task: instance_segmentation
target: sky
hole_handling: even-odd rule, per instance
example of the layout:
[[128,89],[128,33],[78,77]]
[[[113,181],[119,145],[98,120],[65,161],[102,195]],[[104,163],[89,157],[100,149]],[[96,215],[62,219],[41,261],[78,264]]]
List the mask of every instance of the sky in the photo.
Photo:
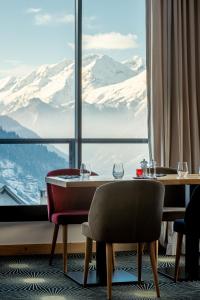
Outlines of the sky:
[[[42,64],[58,63],[64,59],[74,59],[74,0],[0,0],[0,78],[15,75],[25,75],[34,68]],[[141,56],[145,58],[145,0],[83,0],[83,54],[87,55],[91,53],[101,53],[109,55],[115,59],[121,61],[128,59],[136,55]]]

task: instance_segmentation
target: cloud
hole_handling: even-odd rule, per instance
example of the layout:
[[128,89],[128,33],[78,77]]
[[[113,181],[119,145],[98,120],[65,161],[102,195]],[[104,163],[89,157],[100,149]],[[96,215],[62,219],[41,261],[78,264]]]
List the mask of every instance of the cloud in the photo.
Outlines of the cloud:
[[35,14],[41,12],[42,9],[40,8],[28,8],[26,11],[26,13],[31,14]]
[[66,14],[66,15],[61,16],[54,19],[59,23],[74,23],[74,18],[75,20],[74,15],[70,14]]
[[34,16],[36,17],[34,18],[36,26],[37,25],[46,25],[50,23],[52,19],[51,15],[47,14],[39,14]]
[[138,47],[137,39],[136,35],[130,33],[126,35],[116,32],[111,32],[109,33],[102,33],[94,35],[83,35],[83,48],[86,49],[108,49],[106,50],[114,49],[118,50],[117,49],[121,50],[125,49],[136,48]]
[[74,23],[74,15],[72,14],[55,14],[43,13],[41,14],[35,14],[34,18],[35,24],[36,25],[40,26],[49,25],[61,24],[65,24]]

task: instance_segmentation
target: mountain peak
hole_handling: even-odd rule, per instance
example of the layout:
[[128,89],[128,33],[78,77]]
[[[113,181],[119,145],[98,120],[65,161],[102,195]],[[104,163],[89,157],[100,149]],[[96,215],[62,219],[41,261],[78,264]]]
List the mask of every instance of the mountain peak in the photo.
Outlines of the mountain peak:
[[130,59],[123,61],[122,63],[131,69],[134,73],[134,75],[138,75],[137,74],[145,69],[145,63],[143,58],[139,56],[136,55],[134,56]]
[[103,56],[105,55],[101,54],[98,54],[93,53],[86,55],[83,57],[82,64],[83,67],[87,66],[88,64],[92,63]]
[[133,76],[133,72],[128,66],[124,65],[110,57],[106,55],[102,54],[92,54],[88,56],[86,56],[83,60],[83,79],[84,77],[83,85],[84,87],[88,86],[92,86],[95,88],[104,86],[121,82]]
[[36,70],[35,74],[39,76],[45,77],[49,76],[53,76],[64,70],[66,68],[71,64],[74,63],[70,60],[65,59],[60,62],[55,64],[50,64],[42,65],[36,69]]

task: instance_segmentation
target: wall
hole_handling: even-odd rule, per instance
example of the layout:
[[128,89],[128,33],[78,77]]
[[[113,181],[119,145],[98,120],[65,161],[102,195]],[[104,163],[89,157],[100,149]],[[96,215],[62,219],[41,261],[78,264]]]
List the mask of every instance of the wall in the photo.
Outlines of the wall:
[[[47,221],[43,222],[15,222],[3,223],[5,222],[0,223],[0,245],[7,245],[30,244],[51,244],[53,231],[54,226]],[[69,225],[68,237],[68,241],[72,243],[83,242],[86,240],[84,238],[81,234],[81,225]],[[58,237],[58,242],[61,242],[61,228]]]
[[[49,254],[50,252],[53,232],[53,225],[48,222],[14,222],[6,223],[1,222],[0,225],[0,255],[12,255],[35,254]],[[84,252],[85,244],[85,239],[81,232],[81,225],[69,225],[68,236],[68,240],[69,244],[68,249],[69,253],[75,253]],[[127,251],[136,249],[136,244],[115,244],[114,247],[115,251]],[[56,250],[57,253],[62,253],[62,245],[60,244],[62,239],[62,230],[60,230],[58,238],[58,242]],[[93,249],[95,252],[95,243]]]

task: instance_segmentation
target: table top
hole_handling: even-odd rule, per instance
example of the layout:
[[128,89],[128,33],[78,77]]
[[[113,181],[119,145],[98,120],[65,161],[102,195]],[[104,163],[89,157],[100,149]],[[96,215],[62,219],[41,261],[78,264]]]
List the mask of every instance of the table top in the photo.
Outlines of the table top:
[[[111,176],[105,177],[107,176],[92,176],[88,179],[77,178],[69,179],[62,178],[58,176],[50,176],[45,178],[46,182],[52,184],[63,187],[97,187],[102,185],[106,183],[120,181],[137,180],[130,176],[126,176],[119,180],[120,179],[115,179]],[[176,174],[172,174],[161,177],[158,177],[156,180],[164,184],[165,185],[195,185],[200,184],[200,175],[196,174],[188,174],[187,177],[183,178],[179,178]],[[144,179],[139,179],[142,180],[146,180]]]

